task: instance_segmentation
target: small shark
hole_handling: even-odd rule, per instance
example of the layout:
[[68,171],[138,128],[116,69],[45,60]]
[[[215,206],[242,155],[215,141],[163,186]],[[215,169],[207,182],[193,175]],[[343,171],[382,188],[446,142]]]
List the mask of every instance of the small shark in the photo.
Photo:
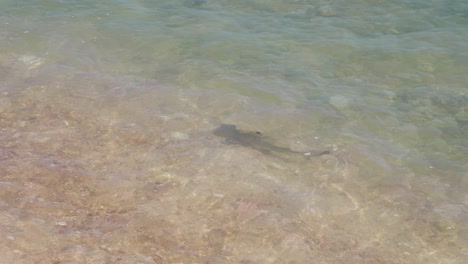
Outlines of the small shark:
[[330,151],[326,150],[324,151],[320,151],[300,152],[292,150],[290,148],[278,146],[264,140],[261,132],[257,131],[244,131],[237,129],[236,125],[228,124],[222,124],[214,130],[213,134],[217,136],[225,139],[225,143],[230,144],[235,144],[254,149],[261,152],[265,154],[273,155],[284,154],[290,154],[299,155],[307,157],[314,156],[320,156],[330,154]]

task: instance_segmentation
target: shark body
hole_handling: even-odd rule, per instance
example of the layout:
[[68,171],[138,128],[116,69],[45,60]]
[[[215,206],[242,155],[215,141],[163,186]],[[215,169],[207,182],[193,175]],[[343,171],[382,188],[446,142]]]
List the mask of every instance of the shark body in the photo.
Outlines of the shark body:
[[225,143],[230,144],[235,144],[254,149],[268,155],[278,155],[282,154],[291,155],[299,155],[307,157],[314,156],[320,156],[330,154],[330,151],[326,150],[324,151],[320,151],[300,152],[292,150],[290,148],[278,146],[265,140],[261,132],[257,131],[244,131],[237,129],[236,125],[228,124],[222,124],[214,130],[213,134],[217,136],[225,139]]

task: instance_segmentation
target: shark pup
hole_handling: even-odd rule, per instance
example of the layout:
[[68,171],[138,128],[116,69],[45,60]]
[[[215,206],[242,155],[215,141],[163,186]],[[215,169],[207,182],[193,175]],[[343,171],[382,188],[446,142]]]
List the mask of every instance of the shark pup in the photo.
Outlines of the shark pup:
[[236,125],[228,124],[222,124],[214,130],[213,134],[217,136],[225,139],[225,143],[230,144],[235,144],[254,149],[261,152],[265,154],[274,155],[279,155],[283,154],[290,155],[299,155],[307,157],[314,156],[320,156],[330,154],[329,150],[321,151],[299,152],[286,147],[277,146],[269,142],[264,139],[261,132],[255,131],[244,131],[237,129]]

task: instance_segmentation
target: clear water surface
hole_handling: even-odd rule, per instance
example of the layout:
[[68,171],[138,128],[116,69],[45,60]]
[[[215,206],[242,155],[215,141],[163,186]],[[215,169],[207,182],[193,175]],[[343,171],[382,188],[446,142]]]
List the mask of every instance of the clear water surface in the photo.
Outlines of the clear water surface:
[[[0,259],[5,263],[468,263],[468,3],[463,0],[322,1],[308,0],[212,0],[66,1],[0,0]],[[261,131],[264,142],[299,152],[330,151],[329,155],[314,157],[263,152],[254,146],[235,144],[211,133],[221,124],[234,124],[242,131]]]

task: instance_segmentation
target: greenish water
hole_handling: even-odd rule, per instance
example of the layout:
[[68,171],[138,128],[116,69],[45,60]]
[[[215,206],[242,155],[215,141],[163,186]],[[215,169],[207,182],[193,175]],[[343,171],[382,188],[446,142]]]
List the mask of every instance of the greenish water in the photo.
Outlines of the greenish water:
[[[86,261],[93,263],[356,263],[465,263],[468,252],[468,81],[468,3],[464,1],[329,1],[283,0],[65,1],[0,1],[0,179],[2,253],[9,263],[68,263]],[[261,131],[267,142],[299,152],[329,150],[331,154],[308,160],[279,160],[248,147],[225,144],[211,132],[222,123],[233,124],[244,131]]]

